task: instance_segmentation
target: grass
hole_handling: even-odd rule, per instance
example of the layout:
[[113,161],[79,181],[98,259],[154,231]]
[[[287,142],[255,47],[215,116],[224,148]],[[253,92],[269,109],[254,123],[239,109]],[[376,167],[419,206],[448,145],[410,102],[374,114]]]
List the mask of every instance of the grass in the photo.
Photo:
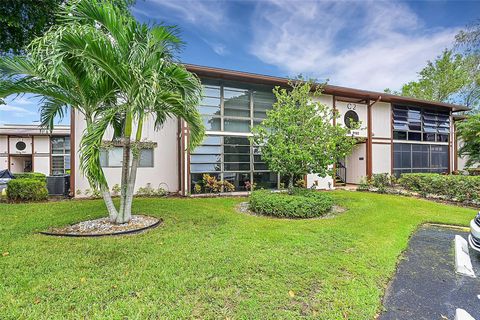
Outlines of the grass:
[[0,255],[0,319],[121,319],[192,318],[213,319],[290,319],[302,317],[328,319],[373,319],[381,310],[381,299],[389,279],[393,276],[399,256],[406,247],[410,235],[421,224],[427,222],[466,225],[474,214],[474,210],[403,197],[344,191],[332,193],[337,202],[350,210],[332,219],[306,220],[285,220],[257,217],[235,212],[233,206],[244,200],[237,198],[182,199],[135,199],[134,211],[164,218],[164,226],[140,235],[94,239],[58,238],[39,235],[37,231],[102,216],[104,212],[102,201],[70,201],[51,203],[0,205],[0,253],[9,252],[4,256]]

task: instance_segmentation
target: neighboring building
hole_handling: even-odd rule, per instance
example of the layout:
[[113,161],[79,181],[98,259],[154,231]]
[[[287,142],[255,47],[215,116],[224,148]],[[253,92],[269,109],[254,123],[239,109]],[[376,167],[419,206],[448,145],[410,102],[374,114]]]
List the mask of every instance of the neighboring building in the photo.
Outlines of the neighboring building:
[[48,176],[53,175],[64,175],[70,172],[70,126],[59,125],[51,132],[42,131],[38,125],[29,125],[7,124],[0,127],[0,170],[9,169],[13,174],[27,172],[38,172],[43,173]]
[[[256,147],[249,142],[250,129],[266,117],[266,110],[271,109],[274,99],[272,92],[273,86],[288,86],[288,79],[207,67],[187,65],[188,69],[201,77],[205,96],[199,108],[208,131],[203,144],[191,153],[184,151],[188,141],[188,129],[182,121],[170,119],[160,131],[155,132],[153,120],[144,125],[144,136],[147,140],[157,142],[158,148],[144,151],[137,177],[136,189],[149,185],[154,188],[160,187],[185,195],[192,193],[195,184],[201,180],[204,172],[235,184],[236,191],[244,191],[246,181],[256,183],[257,188],[279,188],[283,178],[268,169]],[[464,106],[428,101],[382,93],[328,85],[319,100],[339,113],[338,125],[347,125],[350,119],[361,122],[361,129],[353,132],[359,141],[352,154],[338,163],[338,177],[321,177],[310,173],[306,178],[308,187],[315,186],[322,189],[334,187],[336,181],[357,184],[365,177],[378,173],[398,174],[409,172],[432,172],[445,173],[455,171],[458,166],[453,119],[454,112],[469,110]],[[120,184],[121,150],[113,148],[102,153],[102,161],[109,185]],[[72,114],[72,146],[78,151],[80,139],[86,124],[80,113]],[[88,183],[79,170],[74,170],[72,181],[72,191],[89,189]],[[79,154],[73,151],[72,168],[78,168]],[[111,132],[105,138],[111,138]]]

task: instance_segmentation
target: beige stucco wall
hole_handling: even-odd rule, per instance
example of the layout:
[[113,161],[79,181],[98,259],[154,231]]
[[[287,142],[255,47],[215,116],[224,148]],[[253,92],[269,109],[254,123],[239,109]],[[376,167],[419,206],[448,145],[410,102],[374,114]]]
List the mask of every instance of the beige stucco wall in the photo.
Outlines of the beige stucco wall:
[[[10,153],[11,155],[20,154],[31,154],[32,152],[32,138],[30,137],[10,137],[9,143],[10,145]],[[25,150],[20,151],[16,149],[16,145],[18,141],[22,141],[25,142],[26,146]]]
[[36,154],[41,154],[41,153],[45,154],[49,154],[50,152],[50,137],[48,136],[34,136],[34,148],[33,153]]
[[349,109],[357,113],[359,117],[360,129],[352,131],[353,135],[357,137],[367,137],[367,105],[365,104],[346,102],[340,101],[336,101],[335,105],[336,109],[340,116],[337,120],[337,124],[345,126],[344,117],[345,119],[345,114]]
[[391,139],[391,104],[383,102],[378,102],[372,105],[372,134],[373,138],[386,138]]
[[[163,128],[159,131],[155,131],[154,126],[154,122],[151,118],[144,122],[143,132],[143,140],[154,141],[159,145],[154,150],[154,166],[150,168],[138,168],[135,189],[135,193],[139,187],[144,187],[150,184],[152,188],[158,188],[159,186],[171,192],[178,192],[178,151],[177,128],[177,119],[171,119],[167,120]],[[82,194],[77,196],[83,196],[86,189],[90,189],[89,183],[80,170],[80,163],[79,152],[75,153],[75,191],[80,190]],[[80,145],[81,137],[86,125],[83,116],[77,112],[75,116],[75,150],[80,150]],[[116,184],[120,184],[121,174],[121,168],[104,168],[104,172],[111,189]],[[106,140],[110,140],[112,136],[112,130],[108,130],[104,138]]]
[[50,175],[50,158],[49,154],[44,154],[46,155],[35,155],[33,161],[34,172],[37,172],[42,173],[46,175]]
[[6,155],[8,152],[8,137],[6,136],[0,136],[0,155]]
[[25,171],[24,169],[26,165],[26,161],[32,160],[31,159],[31,157],[13,156],[11,156],[10,159],[10,169],[12,173],[22,173]]
[[391,174],[391,144],[375,144],[375,142],[372,146],[372,173],[375,174],[382,173],[386,173]]
[[6,156],[0,156],[0,170],[3,170],[8,169],[8,157]]

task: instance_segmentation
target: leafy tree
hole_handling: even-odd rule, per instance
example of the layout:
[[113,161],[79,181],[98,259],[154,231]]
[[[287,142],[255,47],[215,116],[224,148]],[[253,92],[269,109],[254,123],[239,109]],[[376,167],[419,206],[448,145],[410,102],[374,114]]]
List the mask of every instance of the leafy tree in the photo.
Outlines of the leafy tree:
[[418,73],[419,77],[418,81],[412,81],[402,86],[401,91],[397,92],[386,89],[386,92],[404,96],[408,96],[426,100],[457,103],[464,104],[468,103],[463,95],[464,90],[470,85],[470,80],[466,62],[462,55],[453,53],[451,50],[444,50],[442,54],[433,61],[428,61],[426,66]]
[[333,174],[332,166],[339,159],[349,154],[356,142],[355,138],[349,134],[350,130],[342,126],[333,125],[333,119],[339,116],[332,110],[315,99],[321,94],[321,87],[310,81],[305,82],[300,80],[290,82],[292,89],[288,90],[284,88],[276,87],[273,91],[276,97],[276,101],[273,105],[273,109],[267,112],[267,118],[259,125],[253,128],[253,135],[252,140],[254,144],[260,146],[262,157],[268,165],[269,169],[288,177],[288,189],[292,190],[295,176],[302,176],[309,173],[315,173],[323,177]]
[[464,55],[465,64],[468,71],[470,81],[469,86],[465,88],[463,95],[464,94],[467,106],[475,108],[477,112],[480,104],[480,19],[469,25],[458,33],[455,38],[455,47],[457,51]]
[[[32,92],[44,97],[45,102],[42,108],[43,124],[52,124],[54,118],[62,112],[62,106],[69,106],[78,110],[89,110],[87,118],[88,125],[81,140],[80,155],[80,166],[93,188],[106,192],[109,187],[100,164],[100,153],[107,128],[114,127],[113,144],[123,147],[120,206],[118,210],[104,194],[111,221],[118,223],[128,222],[131,218],[131,209],[137,170],[140,159],[140,150],[144,144],[142,140],[143,125],[146,119],[153,119],[158,130],[169,117],[177,117],[186,121],[190,130],[189,146],[193,147],[202,142],[204,133],[203,121],[197,109],[201,96],[201,84],[197,77],[186,70],[184,66],[176,62],[175,55],[182,42],[176,35],[176,28],[161,26],[150,27],[136,21],[133,17],[109,2],[96,0],[71,1],[61,14],[62,24],[51,30],[31,45],[31,55],[44,73],[10,71],[11,77],[5,81],[11,93]],[[61,70],[76,77],[72,81],[82,82],[90,77],[104,78],[111,86],[111,90],[95,99],[95,106],[90,107],[83,101],[74,104],[62,99],[56,91],[64,89],[64,93],[73,96],[79,93],[77,89],[62,84],[51,88],[49,82],[65,80]],[[21,67],[23,60],[17,58],[5,58],[6,64],[15,60]],[[47,61],[45,65],[41,65],[42,58]],[[94,76],[85,73],[99,74]]]
[[[55,25],[57,18],[57,14],[62,4],[68,2],[68,0],[2,0],[0,3],[0,52],[17,54],[22,53],[27,45],[36,37],[43,35],[51,26]],[[127,11],[128,7],[134,4],[137,0],[115,0],[114,3],[121,9]]]
[[469,115],[465,120],[458,123],[458,134],[464,144],[460,148],[458,151],[459,155],[467,157],[467,161],[466,166],[471,167],[475,164],[480,164],[480,113],[478,113],[473,115]]

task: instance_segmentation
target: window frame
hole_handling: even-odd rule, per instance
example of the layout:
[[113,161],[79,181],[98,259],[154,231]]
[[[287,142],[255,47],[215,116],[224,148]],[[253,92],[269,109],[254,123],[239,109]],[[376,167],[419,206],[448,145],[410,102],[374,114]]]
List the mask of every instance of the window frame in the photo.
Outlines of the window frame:
[[[71,143],[70,136],[50,136],[50,175],[55,176],[60,176],[68,174],[71,170],[70,164],[71,160]],[[59,153],[54,153],[54,143],[57,138],[63,140],[63,147],[60,149],[55,149],[62,151]],[[63,164],[62,169],[54,167],[54,158],[63,158]],[[66,147],[66,143],[67,139],[69,147]]]
[[[100,152],[101,152],[100,157],[100,162],[103,160],[102,159],[102,152],[106,152],[105,157],[106,155],[106,160],[107,164],[106,165],[102,165],[102,163],[100,163],[101,165],[102,168],[121,168],[122,166],[121,162],[120,160],[120,165],[110,165],[109,160],[109,154],[110,148],[102,148]],[[148,150],[152,152],[151,163],[149,166],[141,165],[141,162],[139,162],[138,168],[153,168],[155,165],[155,157],[154,148],[143,148],[139,150],[141,152],[145,150]],[[122,149],[124,148],[116,146],[111,149]],[[129,158],[132,159],[132,157]]]

